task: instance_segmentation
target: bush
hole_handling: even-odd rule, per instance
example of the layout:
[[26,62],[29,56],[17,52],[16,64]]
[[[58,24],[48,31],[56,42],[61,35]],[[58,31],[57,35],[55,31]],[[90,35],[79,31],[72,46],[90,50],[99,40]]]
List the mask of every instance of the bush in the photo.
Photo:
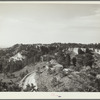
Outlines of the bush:
[[53,69],[49,68],[48,70],[48,74],[55,74],[55,69]]
[[83,62],[85,66],[89,66],[92,67],[94,60],[93,56],[91,54],[87,53],[86,55],[85,53],[85,59],[84,57]]
[[58,85],[58,81],[56,77],[53,77],[52,82],[51,80],[52,86],[53,87],[54,87]]
[[37,67],[37,71],[35,72],[40,73],[40,69],[41,71],[40,67]]
[[78,54],[84,54],[84,53],[80,47],[78,50]]
[[65,58],[65,62],[66,66],[70,66],[70,55],[68,53]]
[[73,57],[72,60],[73,65],[76,66],[76,57]]
[[48,90],[47,86],[45,86],[42,82],[40,88],[38,88],[38,91],[48,92]]

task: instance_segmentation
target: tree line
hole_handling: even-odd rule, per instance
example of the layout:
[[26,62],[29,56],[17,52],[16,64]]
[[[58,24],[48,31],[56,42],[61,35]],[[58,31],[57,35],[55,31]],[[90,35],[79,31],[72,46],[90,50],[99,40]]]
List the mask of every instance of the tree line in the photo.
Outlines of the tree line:
[[[47,55],[53,55],[58,62],[59,63],[63,65],[64,67],[66,66],[70,66],[71,62],[72,61],[75,67],[77,63],[84,65],[88,65],[92,66],[91,65],[90,63],[91,62],[92,64],[93,57],[91,52],[88,48],[100,49],[100,43],[92,44],[84,44],[68,43],[53,43],[51,44],[38,44],[40,45],[36,44],[29,45],[27,44],[20,44],[22,45],[17,44],[11,47],[6,49],[7,50],[0,50],[0,72],[6,73],[7,72],[11,72],[11,73],[13,72],[21,69],[27,65],[31,63],[35,63],[41,61],[41,56],[49,54]],[[66,54],[65,53],[66,48],[67,48],[79,48],[78,51],[78,55],[72,59],[71,60],[70,53]],[[13,60],[9,62],[9,58],[13,56],[17,53],[20,52],[21,52],[22,55],[26,57],[24,60],[20,61],[20,60],[15,62],[14,60],[13,62]],[[82,51],[81,47],[82,48],[86,48],[86,52]],[[82,61],[78,59],[79,58],[83,59],[82,60]],[[90,62],[88,62],[87,63],[88,59]],[[54,54],[57,53],[57,55]],[[84,57],[84,62],[83,60]]]

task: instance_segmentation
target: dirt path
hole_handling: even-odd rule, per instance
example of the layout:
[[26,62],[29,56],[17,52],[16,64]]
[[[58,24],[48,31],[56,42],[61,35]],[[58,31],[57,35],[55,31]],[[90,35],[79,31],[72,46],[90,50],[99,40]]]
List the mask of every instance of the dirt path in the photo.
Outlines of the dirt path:
[[[23,88],[24,90],[28,84],[31,86],[31,83],[34,83],[32,84],[36,86],[35,89],[39,88],[37,87],[36,78],[36,70],[35,70],[33,71],[28,74],[19,82],[19,86]],[[41,67],[47,64],[45,63],[47,62],[39,62],[41,63],[37,63],[35,66],[37,69],[37,67]]]
[[37,84],[35,79],[36,73],[34,72],[32,72],[28,74],[20,81],[19,86],[21,86],[24,90],[26,87],[28,83],[31,87],[31,83],[33,83],[36,87],[35,88],[37,89]]

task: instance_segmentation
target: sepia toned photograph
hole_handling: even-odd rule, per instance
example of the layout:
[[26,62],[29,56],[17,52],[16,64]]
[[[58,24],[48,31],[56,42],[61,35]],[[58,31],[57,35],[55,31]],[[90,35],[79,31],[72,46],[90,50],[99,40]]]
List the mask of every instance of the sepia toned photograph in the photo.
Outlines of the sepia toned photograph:
[[[20,2],[13,3],[11,2],[0,2],[0,92],[65,92],[100,92],[100,3],[55,3],[41,2],[43,3],[35,2],[28,3]],[[51,95],[60,97],[62,96],[53,94]]]

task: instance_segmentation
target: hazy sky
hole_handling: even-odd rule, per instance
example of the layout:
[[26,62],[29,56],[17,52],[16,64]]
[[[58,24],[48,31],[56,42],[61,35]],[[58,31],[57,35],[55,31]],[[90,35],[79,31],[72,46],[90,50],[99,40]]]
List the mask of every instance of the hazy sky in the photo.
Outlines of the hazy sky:
[[48,4],[32,3],[0,3],[0,46],[3,47],[7,46],[11,46],[17,43],[31,44],[32,43],[51,43],[56,42],[69,43],[67,42],[76,43],[99,43],[100,41],[100,4],[54,4],[46,3]]

